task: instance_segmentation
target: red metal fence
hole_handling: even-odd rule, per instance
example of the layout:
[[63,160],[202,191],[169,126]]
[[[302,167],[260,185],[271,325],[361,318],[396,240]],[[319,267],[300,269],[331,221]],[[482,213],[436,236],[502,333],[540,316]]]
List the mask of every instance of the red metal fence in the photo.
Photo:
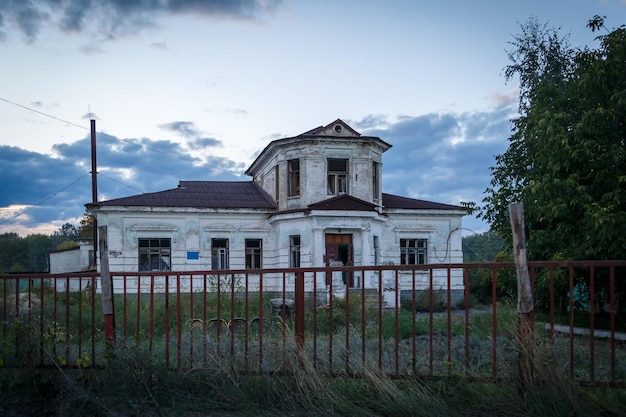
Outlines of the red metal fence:
[[115,333],[106,335],[103,323],[100,275],[95,273],[55,275],[0,275],[0,367],[38,366],[92,367],[106,365],[108,339],[114,342],[112,349],[139,349],[175,368],[220,365],[248,374],[288,372],[294,366],[309,366],[331,375],[356,376],[373,369],[395,377],[435,377],[460,376],[488,381],[515,378],[521,354],[530,355],[534,361],[549,361],[568,378],[579,383],[625,386],[626,372],[625,317],[626,261],[594,262],[529,262],[536,306],[532,346],[519,346],[515,298],[515,269],[513,263],[458,264],[447,265],[340,267],[263,270],[121,273],[112,273]]

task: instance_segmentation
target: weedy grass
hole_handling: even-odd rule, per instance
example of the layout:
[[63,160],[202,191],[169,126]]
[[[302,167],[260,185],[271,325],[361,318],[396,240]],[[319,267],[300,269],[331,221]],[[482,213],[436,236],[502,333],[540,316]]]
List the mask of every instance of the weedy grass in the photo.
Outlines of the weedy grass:
[[279,359],[273,366],[255,375],[240,374],[228,356],[209,355],[207,360],[190,368],[173,369],[157,359],[163,353],[138,347],[117,350],[103,369],[38,369],[34,368],[4,369],[0,376],[0,411],[1,415],[100,416],[246,416],[250,415],[273,416],[453,416],[615,416],[626,415],[626,393],[619,389],[583,387],[569,381],[550,344],[538,343],[532,357],[533,381],[520,381],[517,363],[511,363],[503,372],[504,378],[499,382],[487,382],[469,379],[458,374],[437,378],[417,377],[391,378],[373,361],[360,365],[358,378],[330,375],[328,368],[317,366],[293,341],[295,337],[287,337]]

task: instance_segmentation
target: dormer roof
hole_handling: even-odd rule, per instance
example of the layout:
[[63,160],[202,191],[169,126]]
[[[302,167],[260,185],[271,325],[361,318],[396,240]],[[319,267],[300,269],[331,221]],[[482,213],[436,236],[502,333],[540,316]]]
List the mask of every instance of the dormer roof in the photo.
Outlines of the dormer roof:
[[338,119],[325,126],[321,126],[313,129],[300,135],[300,137],[311,136],[325,136],[348,137],[359,137],[362,135],[352,128],[340,119]]
[[289,137],[275,140],[269,143],[257,157],[246,171],[246,175],[254,176],[275,154],[281,148],[287,146],[301,143],[303,141],[315,141],[319,140],[340,141],[347,141],[356,140],[360,142],[367,142],[379,148],[381,152],[387,151],[392,145],[375,136],[366,136],[362,135],[340,119],[337,119],[325,126],[320,126],[293,137]]

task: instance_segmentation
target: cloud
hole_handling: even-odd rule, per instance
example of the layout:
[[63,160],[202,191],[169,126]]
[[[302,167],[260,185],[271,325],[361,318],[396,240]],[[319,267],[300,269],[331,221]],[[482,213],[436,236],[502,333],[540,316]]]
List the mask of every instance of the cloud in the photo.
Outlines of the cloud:
[[[0,146],[0,209],[0,233],[15,232],[24,235],[40,231],[55,230],[63,224],[80,218],[85,211],[84,204],[92,201],[91,168],[91,139],[87,136],[72,143],[57,144],[53,148],[54,156],[24,150],[16,147]],[[180,180],[242,180],[241,174],[246,168],[243,164],[223,157],[211,156],[199,157],[176,142],[151,140],[146,138],[121,139],[102,133],[97,133],[98,200],[108,199],[175,188]]]
[[473,201],[480,203],[490,180],[490,167],[495,164],[494,156],[505,151],[508,144],[507,140],[510,135],[510,121],[513,107],[504,106],[487,111],[468,113],[434,113],[412,117],[404,116],[395,122],[390,122],[387,128],[361,131],[361,133],[378,136],[393,146],[383,157],[383,191],[387,193],[451,204],[458,204],[463,201]]
[[174,132],[178,134],[189,141],[187,145],[197,149],[199,147],[207,148],[212,147],[221,146],[222,142],[218,139],[205,137],[200,137],[201,133],[196,128],[194,122],[182,121],[177,121],[159,125],[159,127],[165,130]]
[[[365,135],[378,136],[393,146],[383,157],[383,192],[449,204],[458,204],[462,201],[481,202],[490,180],[490,167],[495,164],[494,156],[506,150],[511,127],[510,120],[515,113],[515,106],[504,106],[485,111],[462,113],[446,112],[397,117],[394,121],[376,114],[349,124]],[[56,230],[66,222],[74,223],[85,211],[84,204],[91,201],[91,138],[87,135],[75,142],[58,144],[53,147],[54,156],[24,150],[16,147],[0,146],[0,217],[0,233],[15,232],[23,235],[43,230]],[[183,145],[175,141],[144,138],[121,139],[104,133],[97,133],[98,197],[102,200],[175,188],[180,180],[211,180],[238,181],[251,179],[241,174],[248,167],[243,163],[211,155],[212,148],[222,143],[216,139],[203,137],[193,122],[179,121],[161,125],[166,129],[179,133],[188,139]],[[478,231],[487,230],[487,225],[467,216],[463,225]],[[22,216],[14,217],[20,211],[27,210]],[[362,126],[380,126],[366,130]]]
[[91,32],[95,29],[95,35],[108,37],[138,32],[148,27],[154,27],[159,16],[185,14],[210,17],[244,19],[254,19],[262,14],[271,12],[277,8],[282,0],[162,0],[156,1],[130,0],[7,0],[0,2],[0,39],[7,39],[9,30],[14,29],[21,33],[29,44],[34,42],[44,26],[51,26],[64,32],[75,33]]

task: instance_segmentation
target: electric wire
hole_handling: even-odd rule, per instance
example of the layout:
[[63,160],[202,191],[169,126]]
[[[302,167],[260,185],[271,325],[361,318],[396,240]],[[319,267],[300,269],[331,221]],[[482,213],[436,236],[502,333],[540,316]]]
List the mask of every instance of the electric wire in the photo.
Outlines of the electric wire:
[[[109,136],[115,139],[119,142],[136,146],[173,158],[193,163],[197,163],[199,161],[188,158],[163,151],[142,144],[134,143],[125,139],[121,139],[117,136],[113,136],[109,134]],[[89,130],[89,128],[57,117],[14,102],[4,98],[0,97],[0,100],[13,105],[39,114],[83,129]],[[205,164],[200,164],[199,166],[223,171],[232,173],[237,175],[241,175],[241,171],[236,171],[232,169],[226,168]]]
[[68,185],[64,187],[58,191],[49,196],[35,204],[31,205],[27,208],[19,212],[13,216],[0,222],[0,225],[6,224],[36,207],[40,206],[47,201],[51,199],[62,192],[66,190],[90,174],[90,172],[86,173]]
[[0,101],[4,101],[5,102],[16,106],[22,108],[51,118],[83,129],[89,130],[89,128],[85,126],[80,125],[54,116],[34,109],[17,103],[11,101],[4,98],[0,97]]
[[97,175],[106,178],[111,181],[119,184],[123,186],[127,187],[140,193],[144,193],[145,192],[129,185],[119,181],[111,177],[106,175],[99,172],[98,171]]

